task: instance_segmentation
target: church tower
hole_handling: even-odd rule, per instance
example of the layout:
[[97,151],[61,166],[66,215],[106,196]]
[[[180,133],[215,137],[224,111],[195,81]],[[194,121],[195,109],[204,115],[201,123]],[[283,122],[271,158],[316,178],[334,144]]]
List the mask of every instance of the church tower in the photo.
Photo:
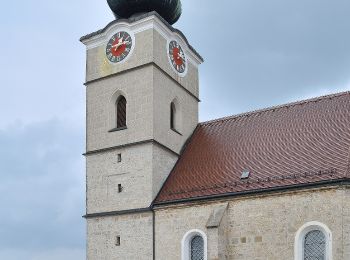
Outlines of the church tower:
[[80,38],[87,49],[86,80],[86,182],[87,260],[124,260],[156,259],[154,252],[154,221],[152,203],[179,157],[182,148],[198,124],[198,106],[199,98],[198,67],[203,60],[197,52],[191,47],[183,34],[171,26],[181,15],[181,0],[173,1],[147,1],[109,0],[108,3],[117,18],[103,29]]

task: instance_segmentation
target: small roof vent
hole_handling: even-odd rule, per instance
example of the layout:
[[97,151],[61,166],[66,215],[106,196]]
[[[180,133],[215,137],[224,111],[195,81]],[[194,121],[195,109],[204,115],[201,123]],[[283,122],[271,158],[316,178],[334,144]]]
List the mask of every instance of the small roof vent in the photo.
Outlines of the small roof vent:
[[248,179],[250,176],[250,172],[248,170],[244,170],[241,175],[241,179]]

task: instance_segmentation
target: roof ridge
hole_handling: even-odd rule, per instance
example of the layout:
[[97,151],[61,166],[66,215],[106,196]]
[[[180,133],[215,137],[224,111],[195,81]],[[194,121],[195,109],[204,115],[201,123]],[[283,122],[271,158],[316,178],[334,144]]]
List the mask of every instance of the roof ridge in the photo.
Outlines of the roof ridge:
[[319,101],[330,98],[335,98],[340,97],[346,95],[350,95],[350,91],[344,91],[342,92],[334,93],[307,99],[296,101],[290,102],[285,104],[277,105],[265,108],[253,110],[254,111],[245,112],[234,115],[224,117],[216,119],[205,121],[198,124],[201,125],[207,125],[215,123],[222,122],[235,119],[242,117],[270,111],[278,109],[293,107],[298,105],[302,105],[310,103]]

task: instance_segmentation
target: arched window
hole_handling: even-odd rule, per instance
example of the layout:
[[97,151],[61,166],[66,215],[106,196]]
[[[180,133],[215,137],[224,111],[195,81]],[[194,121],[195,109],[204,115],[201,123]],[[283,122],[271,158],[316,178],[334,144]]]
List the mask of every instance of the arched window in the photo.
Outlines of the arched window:
[[332,260],[332,236],[331,232],[326,225],[318,222],[309,222],[299,229],[296,235],[295,240],[295,260]]
[[207,260],[207,238],[205,233],[200,230],[192,230],[188,232],[184,235],[184,236],[181,243],[182,247],[182,260]]
[[170,128],[172,129],[176,129],[176,121],[175,123],[176,117],[176,107],[173,101],[170,106]]
[[190,247],[191,253],[191,260],[203,260],[204,258],[204,241],[202,237],[198,235],[197,235],[192,238]]
[[181,132],[183,130],[182,127],[182,111],[180,103],[178,99],[179,98],[174,98],[172,102],[170,104],[170,129],[177,133],[177,134],[182,135]]
[[120,96],[117,100],[115,105],[116,109],[116,127],[119,128],[125,128],[126,126],[126,106],[127,102],[124,96]]

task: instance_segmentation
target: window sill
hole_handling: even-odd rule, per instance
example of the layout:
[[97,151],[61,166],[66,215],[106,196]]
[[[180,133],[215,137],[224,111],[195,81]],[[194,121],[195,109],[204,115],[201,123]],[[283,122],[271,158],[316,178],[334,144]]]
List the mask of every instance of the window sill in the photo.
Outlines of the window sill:
[[169,128],[176,133],[181,136],[183,136],[180,132],[173,128]]
[[115,132],[125,130],[127,129],[127,126],[124,127],[114,128],[108,131],[108,132],[112,133],[110,132]]

